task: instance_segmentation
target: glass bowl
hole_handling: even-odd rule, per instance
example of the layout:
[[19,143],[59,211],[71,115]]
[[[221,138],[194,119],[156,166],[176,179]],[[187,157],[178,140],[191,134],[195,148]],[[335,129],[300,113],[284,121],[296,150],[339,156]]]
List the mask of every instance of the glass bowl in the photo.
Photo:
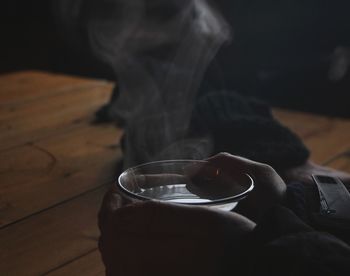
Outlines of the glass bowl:
[[168,160],[143,164],[126,170],[119,176],[117,185],[125,197],[134,202],[149,200],[154,200],[172,203],[212,207],[224,210],[232,210],[240,200],[247,196],[254,189],[254,181],[249,175],[235,170],[225,171],[206,161],[188,160]]

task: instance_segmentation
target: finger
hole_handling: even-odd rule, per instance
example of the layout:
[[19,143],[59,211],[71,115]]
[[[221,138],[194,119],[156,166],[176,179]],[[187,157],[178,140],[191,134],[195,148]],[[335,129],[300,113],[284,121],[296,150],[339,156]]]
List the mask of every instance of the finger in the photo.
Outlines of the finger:
[[250,187],[251,181],[244,173],[254,171],[249,166],[255,166],[256,162],[226,153],[221,153],[205,161],[193,164],[185,168],[185,172],[189,177],[191,181],[187,184],[187,189],[198,196],[209,199],[215,199],[228,197],[240,194]]
[[196,175],[191,179],[192,181],[186,186],[188,190],[197,195],[203,198],[211,199],[213,200],[221,198],[225,198],[238,195],[242,193],[247,190],[251,186],[251,182],[250,178],[246,175],[242,173],[233,175],[232,173],[220,169],[216,169],[215,176],[209,177],[205,173],[201,172]]
[[210,181],[218,175],[220,169],[212,164],[206,161],[196,163],[188,165],[184,169],[184,174],[190,178],[191,179],[195,179],[199,177],[201,181]]
[[276,171],[270,166],[266,164],[257,162],[243,157],[234,155],[227,153],[220,153],[206,160],[211,163],[214,164],[219,167],[220,167],[224,170],[230,171],[232,173],[244,173],[248,174],[255,180],[266,178],[277,175]]
[[209,238],[214,233],[218,233],[224,225],[232,224],[239,225],[242,221],[247,225],[247,219],[242,217],[237,214],[233,215],[229,212],[209,208],[180,205],[156,202],[146,202],[127,206],[116,211],[114,215],[114,220],[116,223],[116,229],[120,237],[127,235],[146,237],[156,236],[161,237],[168,236],[180,237],[189,236],[195,238]]
[[214,165],[218,167],[226,170],[237,171],[242,171],[247,173],[252,171],[252,167],[253,168],[260,164],[256,162],[242,157],[223,152],[216,155],[207,159],[207,161]]
[[[200,162],[196,164],[192,164],[185,168],[185,174],[196,184],[200,185],[204,185],[207,183],[213,184],[214,183],[219,183],[223,185],[231,183],[236,180],[241,179],[245,171],[248,171],[248,169],[244,170],[238,170],[236,165],[236,163],[241,165],[239,166],[243,168],[241,159],[249,161],[249,163],[257,163],[246,159],[239,157],[238,156],[236,161],[236,156],[231,155],[227,156],[228,154],[223,153],[218,155],[211,158],[207,159],[207,161]],[[221,156],[228,157],[228,159],[222,159]],[[248,167],[247,165],[243,167]]]
[[[197,211],[195,207],[156,202],[148,201],[127,206],[118,210],[114,215],[114,220],[116,223],[116,229],[121,236],[127,234],[137,236],[143,236],[158,235],[162,236],[167,235],[181,235],[186,233],[190,235],[194,231],[191,231],[193,223],[199,226],[197,222],[199,217],[193,214]],[[190,222],[188,216],[192,217]],[[184,228],[188,229],[184,232]]]

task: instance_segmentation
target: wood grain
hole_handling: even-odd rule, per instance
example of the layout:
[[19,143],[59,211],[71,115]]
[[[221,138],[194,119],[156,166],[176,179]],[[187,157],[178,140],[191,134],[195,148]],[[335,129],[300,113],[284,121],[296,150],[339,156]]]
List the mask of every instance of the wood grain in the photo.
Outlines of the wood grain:
[[[0,275],[13,276],[21,276],[42,275],[71,261],[80,256],[83,256],[97,248],[97,240],[99,233],[97,226],[97,214],[102,198],[108,187],[104,187],[61,205],[36,215],[25,220],[5,228],[0,231],[0,258],[1,262],[0,271]],[[98,262],[97,258],[94,262]]]
[[123,132],[112,125],[94,125],[90,123],[96,109],[104,104],[110,96],[113,85],[107,82],[35,72],[9,74],[0,77],[1,97],[0,112],[0,227],[16,221],[111,181],[115,176],[115,165],[121,155],[119,147],[119,139]]
[[[320,164],[326,163],[327,161],[340,154],[350,151],[350,120],[328,117],[305,113],[275,109],[274,113],[278,120],[291,129],[302,138],[305,144],[311,151],[311,159],[317,163]],[[331,162],[329,165],[336,169],[340,169],[349,172],[350,158],[343,157],[341,162]]]
[[39,141],[35,143],[19,147],[11,150],[0,152],[0,227],[10,223],[87,191],[114,180],[116,176],[116,165],[121,156],[119,145],[119,139],[122,132],[110,125],[93,126],[87,125],[63,134]]
[[91,276],[101,276],[105,275],[105,269],[102,263],[99,251],[97,249],[88,253],[88,254],[63,266],[53,270],[45,275],[50,276],[74,276],[78,275]]
[[1,89],[0,96],[0,105],[24,103],[24,102],[38,100],[43,97],[47,97],[53,94],[59,94],[67,90],[70,90],[78,87],[89,85],[96,85],[96,83],[106,84],[106,81],[99,81],[92,79],[87,79],[57,74],[53,74],[47,72],[27,71],[13,73],[0,75],[0,85]]
[[29,142],[32,142],[39,138],[56,135],[61,132],[75,127],[80,124],[86,124],[93,119],[94,114],[98,108],[108,101],[113,85],[109,83],[102,83],[98,82],[94,83],[88,83],[82,82],[83,85],[75,86],[70,83],[66,83],[66,89],[58,93],[48,93],[44,96],[25,101],[19,99],[10,103],[0,105],[0,150],[6,149]]

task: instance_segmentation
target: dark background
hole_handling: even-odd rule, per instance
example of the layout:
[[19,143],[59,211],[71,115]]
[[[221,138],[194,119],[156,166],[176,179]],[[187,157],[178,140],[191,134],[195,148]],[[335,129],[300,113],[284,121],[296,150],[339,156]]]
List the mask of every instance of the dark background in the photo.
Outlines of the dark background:
[[[329,81],[328,76],[331,55],[338,46],[347,47],[350,39],[349,4],[345,1],[271,1],[235,1],[221,0],[216,2],[234,28],[234,43],[223,48],[216,59],[216,64],[209,69],[207,78],[214,89],[220,86],[264,99],[273,105],[335,116],[350,117],[349,98],[350,88],[349,73],[341,80],[337,82]],[[0,47],[0,73],[4,73],[21,70],[36,69],[92,77],[114,79],[113,73],[108,66],[98,61],[89,50],[88,45],[75,50],[64,39],[57,26],[50,1],[39,0],[35,1],[3,0],[1,4],[0,17],[1,40]]]
[[114,78],[112,72],[104,65],[99,63],[96,59],[90,52],[88,48],[74,49],[66,42],[55,19],[52,6],[52,1],[48,0],[25,1],[21,0],[3,0],[1,4],[0,15],[0,29],[1,33],[0,56],[0,73],[32,69],[43,70],[83,76],[108,78],[112,80]]
[[0,15],[1,44],[0,45],[0,69],[1,73],[34,68],[39,69],[49,68],[54,60],[51,60],[52,53],[56,52],[59,47],[57,37],[53,27],[54,23],[49,12],[50,2],[41,0],[37,1],[30,1],[6,0],[1,2]]

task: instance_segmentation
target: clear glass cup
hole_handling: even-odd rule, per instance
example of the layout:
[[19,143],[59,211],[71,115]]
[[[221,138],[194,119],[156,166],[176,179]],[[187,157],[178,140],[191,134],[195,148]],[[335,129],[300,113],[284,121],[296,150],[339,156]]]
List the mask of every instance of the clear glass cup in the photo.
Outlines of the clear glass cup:
[[119,189],[125,197],[134,202],[149,200],[161,201],[182,204],[213,207],[223,210],[231,210],[245,197],[254,189],[254,181],[249,175],[235,170],[225,171],[213,165],[206,161],[188,160],[168,160],[143,164],[126,170],[120,176],[117,184]]

